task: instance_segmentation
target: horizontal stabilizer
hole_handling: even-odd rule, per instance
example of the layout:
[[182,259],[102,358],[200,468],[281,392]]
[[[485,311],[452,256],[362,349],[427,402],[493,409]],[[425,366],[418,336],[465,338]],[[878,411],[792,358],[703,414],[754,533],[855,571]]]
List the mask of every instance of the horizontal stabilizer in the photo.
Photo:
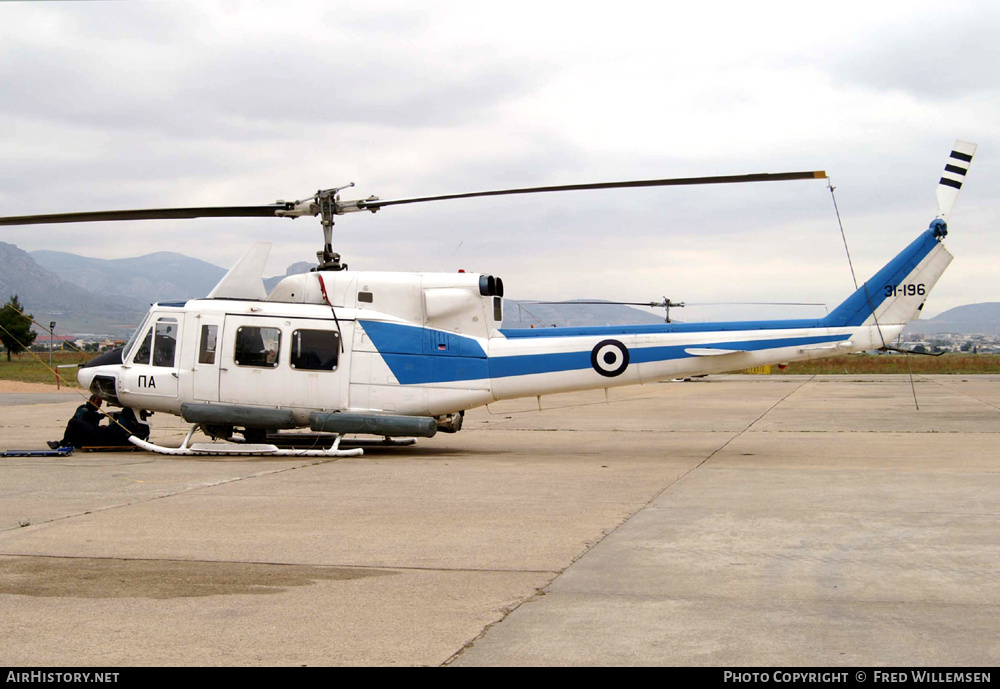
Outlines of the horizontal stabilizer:
[[688,354],[694,356],[720,356],[734,354],[744,353],[748,350],[734,349],[708,348],[686,348],[684,351]]
[[829,343],[814,344],[800,347],[799,350],[803,352],[810,351],[835,350],[845,346],[849,348],[851,344],[842,342],[827,342]]

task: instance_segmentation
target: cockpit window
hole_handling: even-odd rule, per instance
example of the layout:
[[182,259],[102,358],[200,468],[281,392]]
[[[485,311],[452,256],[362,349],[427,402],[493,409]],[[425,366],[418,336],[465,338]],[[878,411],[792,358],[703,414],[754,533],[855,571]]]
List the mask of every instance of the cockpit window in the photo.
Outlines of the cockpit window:
[[156,324],[153,357],[153,365],[161,367],[174,367],[175,361],[178,326],[176,319],[172,318],[162,318]]
[[149,320],[149,314],[147,313],[140,325],[135,329],[123,348],[123,359],[127,359],[138,339],[145,330],[146,325]]
[[147,330],[143,339],[136,350],[134,357],[132,359],[133,364],[142,364],[149,365],[152,348],[152,326]]

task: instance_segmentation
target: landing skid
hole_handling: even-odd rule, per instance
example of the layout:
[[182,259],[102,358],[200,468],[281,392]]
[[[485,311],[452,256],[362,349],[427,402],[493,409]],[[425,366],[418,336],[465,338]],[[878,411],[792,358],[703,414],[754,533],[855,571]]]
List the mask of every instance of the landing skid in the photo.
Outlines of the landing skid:
[[[200,426],[194,425],[178,448],[169,448],[142,440],[134,436],[129,437],[130,442],[141,449],[160,454],[179,456],[259,456],[336,457],[359,456],[364,453],[363,448],[339,449],[343,436],[326,436],[334,438],[332,445],[326,449],[280,448],[276,445],[263,443],[259,444],[221,442],[213,443],[191,443],[191,439]],[[412,438],[400,439],[387,438],[383,441],[375,441],[365,444],[412,444],[416,440]]]
[[339,437],[343,438],[342,445],[353,448],[358,447],[378,447],[407,446],[415,444],[417,439],[413,437],[394,437],[372,438],[344,437],[333,433],[276,432],[267,434],[266,441],[282,449],[313,449],[319,447],[327,447]]
[[346,439],[344,442],[351,446],[366,447],[408,446],[413,445],[418,441],[415,437],[385,437],[381,439],[376,439],[372,438],[368,439],[360,438]]

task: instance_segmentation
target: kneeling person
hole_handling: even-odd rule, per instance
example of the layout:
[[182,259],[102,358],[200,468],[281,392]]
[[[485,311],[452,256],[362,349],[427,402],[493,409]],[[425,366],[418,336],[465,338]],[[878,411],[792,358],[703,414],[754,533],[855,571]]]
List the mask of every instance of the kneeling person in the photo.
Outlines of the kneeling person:
[[74,415],[67,424],[63,438],[59,441],[51,441],[47,444],[53,449],[60,447],[102,447],[129,446],[128,436],[132,434],[140,435],[143,429],[148,438],[148,426],[139,423],[131,409],[126,409],[118,416],[126,428],[121,428],[118,424],[100,425],[103,415],[100,411],[103,401],[98,395],[92,395],[86,404],[79,406]]

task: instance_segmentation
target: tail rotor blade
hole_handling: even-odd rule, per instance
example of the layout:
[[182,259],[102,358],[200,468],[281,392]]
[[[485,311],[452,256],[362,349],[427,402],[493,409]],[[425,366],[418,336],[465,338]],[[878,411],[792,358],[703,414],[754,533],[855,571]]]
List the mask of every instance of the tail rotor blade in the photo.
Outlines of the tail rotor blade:
[[938,217],[946,221],[953,208],[976,150],[976,144],[960,140],[956,140],[947,162],[937,190],[937,196],[939,212]]

